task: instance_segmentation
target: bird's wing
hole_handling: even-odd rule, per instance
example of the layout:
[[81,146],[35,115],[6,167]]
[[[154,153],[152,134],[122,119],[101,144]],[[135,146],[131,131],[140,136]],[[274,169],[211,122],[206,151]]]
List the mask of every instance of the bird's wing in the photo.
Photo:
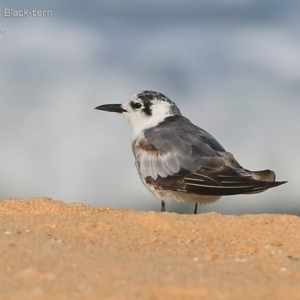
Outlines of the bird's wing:
[[195,172],[204,167],[215,170],[221,167],[224,163],[224,158],[219,155],[226,156],[230,157],[230,155],[209,133],[194,125],[187,119],[181,116],[173,116],[166,119],[157,126],[147,129],[141,138],[137,139],[133,144],[133,149],[136,159],[136,165],[142,177],[150,176],[155,179],[158,175],[164,178],[176,174],[182,169],[191,172]]
[[[196,172],[189,172],[182,170],[176,174],[164,178],[159,176],[155,179],[149,176],[144,179],[146,183],[151,185],[158,190],[167,190],[181,192],[185,192],[191,194],[213,196],[218,196],[242,194],[257,193],[262,192],[267,189],[273,187],[283,184],[286,182],[264,181],[253,179],[251,172],[246,170],[241,173],[239,171],[225,165],[217,170],[202,168]],[[269,170],[260,171],[260,172],[273,176],[274,172]]]
[[143,137],[133,143],[133,149],[136,159],[136,166],[141,177],[148,183],[153,185],[158,189],[179,191],[203,195],[229,195],[259,192],[282,183],[274,182],[275,178],[274,172],[267,170],[254,173],[241,167],[231,154],[224,149],[209,133],[194,125],[187,119],[181,116],[176,117],[170,117],[156,127],[145,130]]

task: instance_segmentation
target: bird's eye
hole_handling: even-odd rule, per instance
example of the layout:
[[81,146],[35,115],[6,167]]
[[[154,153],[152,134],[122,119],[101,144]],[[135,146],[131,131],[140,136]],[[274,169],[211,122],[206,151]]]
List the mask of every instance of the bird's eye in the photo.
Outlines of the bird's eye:
[[133,103],[132,106],[134,109],[138,109],[142,107],[142,104],[140,103]]

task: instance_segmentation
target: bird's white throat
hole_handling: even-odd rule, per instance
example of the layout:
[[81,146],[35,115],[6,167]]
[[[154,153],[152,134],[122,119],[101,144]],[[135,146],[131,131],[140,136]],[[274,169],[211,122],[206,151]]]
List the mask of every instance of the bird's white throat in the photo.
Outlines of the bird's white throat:
[[166,118],[173,115],[170,103],[163,101],[152,101],[155,102],[151,106],[151,115],[149,116],[142,112],[144,111],[133,112],[126,108],[128,107],[127,103],[124,103],[124,107],[128,112],[123,113],[126,119],[130,122],[133,127],[133,140],[137,138],[144,130],[157,126],[160,123]]

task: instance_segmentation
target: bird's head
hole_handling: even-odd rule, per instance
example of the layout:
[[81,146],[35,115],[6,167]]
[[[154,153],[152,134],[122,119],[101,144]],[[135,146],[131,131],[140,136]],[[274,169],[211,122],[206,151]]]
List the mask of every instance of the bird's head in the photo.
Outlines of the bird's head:
[[174,102],[173,102],[167,97],[161,93],[153,91],[143,91],[133,96],[133,98],[122,104],[110,104],[102,105],[95,108],[99,110],[121,113],[133,125],[134,130],[137,134],[148,128],[154,127],[161,122],[167,117],[177,115],[181,115],[180,111]]

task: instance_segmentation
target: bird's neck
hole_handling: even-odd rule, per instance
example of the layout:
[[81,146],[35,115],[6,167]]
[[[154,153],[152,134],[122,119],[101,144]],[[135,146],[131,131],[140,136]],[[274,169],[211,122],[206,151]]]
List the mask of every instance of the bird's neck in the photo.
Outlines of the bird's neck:
[[133,131],[132,140],[135,140],[142,135],[145,130],[150,128],[155,127],[160,123],[164,121],[164,119],[168,117],[168,115],[166,115],[162,118],[161,116],[154,117],[156,116],[152,116],[147,120],[141,123],[137,124],[133,124]]

